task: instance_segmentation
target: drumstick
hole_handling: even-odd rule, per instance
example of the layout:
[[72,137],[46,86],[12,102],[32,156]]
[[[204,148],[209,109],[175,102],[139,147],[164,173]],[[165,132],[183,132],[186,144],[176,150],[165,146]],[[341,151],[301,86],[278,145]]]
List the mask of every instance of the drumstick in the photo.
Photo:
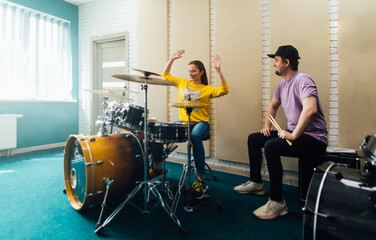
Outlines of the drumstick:
[[[282,131],[282,130],[278,124],[275,120],[270,114],[268,117],[270,121],[277,130]],[[287,143],[291,146],[292,144],[292,142],[287,139],[285,139]]]

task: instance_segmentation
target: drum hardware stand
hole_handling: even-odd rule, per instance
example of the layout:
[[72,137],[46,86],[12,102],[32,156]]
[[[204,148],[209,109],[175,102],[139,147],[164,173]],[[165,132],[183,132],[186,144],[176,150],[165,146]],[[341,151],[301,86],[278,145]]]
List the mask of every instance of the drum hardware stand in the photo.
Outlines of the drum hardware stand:
[[188,164],[184,164],[184,168],[181,176],[179,182],[178,189],[174,197],[171,208],[175,214],[177,207],[181,194],[181,189],[183,188],[187,174],[187,172],[189,172],[188,179],[188,184],[190,187],[191,183],[191,167],[192,169],[191,162],[191,144],[190,123],[190,116],[193,109],[194,108],[186,108],[186,111],[188,115],[188,141],[187,145],[188,159]]
[[100,127],[96,135],[99,137],[108,136],[108,131],[106,127],[106,124],[104,120],[101,116],[98,116],[98,120],[96,122],[96,126],[100,126]]
[[[188,174],[188,184],[187,182],[188,187],[189,188],[185,189],[185,194],[189,193],[191,191],[196,191],[194,190],[198,187],[191,187],[192,183],[191,181],[192,169],[192,161],[193,163],[191,156],[191,124],[190,119],[191,113],[193,109],[192,107],[189,107],[185,108],[188,115],[188,141],[187,145],[188,157],[188,163],[184,164],[184,168],[181,177],[179,181],[178,189],[175,195],[173,200],[172,207],[173,213],[175,213],[177,208],[178,203],[180,198],[182,189],[185,183],[185,181]],[[217,204],[217,211],[219,212],[223,212],[223,209],[219,202],[215,197],[214,194],[211,193],[213,197]],[[194,207],[186,205],[184,208],[187,212],[192,212],[197,208],[199,204],[198,205]],[[207,191],[209,188],[205,183],[205,187]],[[189,102],[191,100],[189,94],[188,98]],[[204,198],[208,198],[207,194]],[[197,172],[198,176],[200,173]],[[186,200],[186,196],[184,199]]]
[[[105,116],[99,116],[98,115],[97,120],[95,123],[96,126],[99,126],[99,129],[97,135],[98,137],[107,136],[108,136],[108,131],[106,127]],[[104,109],[103,111],[105,114],[105,109],[107,108],[108,104],[107,102],[108,98],[109,97],[105,97],[107,96],[103,97],[103,101],[102,105]]]
[[[124,202],[121,203],[107,218],[102,225],[97,224],[97,227],[95,231],[96,234],[100,234],[103,230],[106,225],[121,211],[124,206],[128,203],[140,210],[143,213],[150,213],[148,206],[150,192],[159,200],[152,209],[156,207],[158,203],[161,203],[162,208],[165,210],[175,224],[179,225],[179,232],[185,235],[186,231],[181,225],[179,220],[176,216],[174,211],[165,203],[160,193],[156,187],[158,185],[154,182],[148,181],[148,172],[149,168],[148,159],[148,146],[149,140],[148,136],[147,109],[147,97],[148,81],[149,77],[152,73],[148,72],[144,72],[145,76],[145,84],[140,86],[144,92],[144,101],[145,105],[144,110],[144,130],[145,134],[144,143],[144,181],[140,182],[132,191],[127,197]],[[144,187],[144,208],[143,211],[129,201]]]
[[162,168],[162,172],[163,176],[162,175],[161,181],[155,181],[156,184],[161,185],[161,189],[162,191],[166,191],[168,196],[170,200],[173,200],[173,194],[170,188],[169,182],[166,179],[166,177],[168,170],[166,170],[166,160],[169,154],[173,152],[178,146],[175,144],[170,145],[166,144],[166,147],[163,148],[162,162],[163,162]]
[[[209,165],[206,163],[205,164],[206,168],[209,170],[211,177],[212,175],[213,181],[217,181],[217,179]],[[197,174],[197,170],[192,170],[192,174],[193,173]],[[192,156],[191,161],[193,163],[194,163],[194,159]]]
[[[175,149],[179,146],[175,144],[173,144],[169,146],[166,143],[166,148],[164,148],[164,153],[162,157],[163,161],[163,168],[166,169],[166,163],[165,159],[167,159],[168,155],[174,151],[175,151]],[[166,180],[166,178],[164,175],[164,180]]]
[[107,177],[104,182],[104,184],[106,188],[106,190],[104,198],[102,203],[101,206],[102,207],[101,210],[98,221],[96,225],[96,227],[99,227],[100,225],[101,220],[104,209],[106,207],[106,203],[109,189],[112,183],[113,183],[113,179],[112,179],[108,177]]
[[365,165],[363,171],[359,174],[363,177],[361,179],[364,183],[363,185],[371,188],[376,186],[376,170],[372,164],[367,161],[366,160]]
[[[114,106],[115,105],[111,105],[110,109],[108,110],[107,108],[106,111],[110,112],[110,116],[111,116],[109,123],[110,122],[111,129],[110,130],[110,134],[114,133],[113,132],[113,128],[115,121],[115,111],[116,113]],[[122,101],[121,99],[120,102]]]
[[[376,167],[375,169],[376,162],[376,158],[374,154],[372,149],[375,144],[376,139],[374,135],[368,135],[363,141],[360,147],[359,147],[363,152],[364,153],[366,158],[365,165],[363,170],[364,171],[359,174],[364,178],[362,179],[365,183],[364,185],[368,187],[372,187],[376,186]],[[371,148],[371,150],[369,146],[373,146]]]
[[329,220],[334,220],[336,219],[332,216],[327,214],[323,214],[318,212],[315,212],[311,209],[305,206],[305,207],[302,208],[304,214],[316,215],[320,217],[325,218]]

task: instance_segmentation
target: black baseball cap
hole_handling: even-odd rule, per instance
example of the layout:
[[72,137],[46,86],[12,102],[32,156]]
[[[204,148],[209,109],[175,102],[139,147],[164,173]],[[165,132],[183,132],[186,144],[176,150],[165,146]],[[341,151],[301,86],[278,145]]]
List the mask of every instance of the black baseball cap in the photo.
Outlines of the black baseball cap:
[[300,59],[299,54],[297,49],[290,45],[285,45],[279,47],[275,54],[266,54],[271,58],[275,58],[275,56],[278,56],[283,57],[290,60],[296,60]]

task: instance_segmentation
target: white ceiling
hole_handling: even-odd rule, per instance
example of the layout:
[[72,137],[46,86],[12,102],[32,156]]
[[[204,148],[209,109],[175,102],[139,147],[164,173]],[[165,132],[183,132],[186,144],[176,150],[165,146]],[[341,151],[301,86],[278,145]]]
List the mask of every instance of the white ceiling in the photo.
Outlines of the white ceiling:
[[63,0],[65,1],[73,4],[78,6],[80,5],[94,1],[95,0]]

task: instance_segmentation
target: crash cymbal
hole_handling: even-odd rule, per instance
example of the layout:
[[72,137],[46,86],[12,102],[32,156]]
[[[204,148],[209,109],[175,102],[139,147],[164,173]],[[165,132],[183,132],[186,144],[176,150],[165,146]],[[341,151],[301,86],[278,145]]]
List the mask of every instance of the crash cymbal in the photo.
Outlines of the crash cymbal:
[[147,71],[137,69],[133,68],[132,69],[134,70],[142,73],[146,76],[154,75],[158,76],[162,76],[159,74]]
[[112,97],[117,98],[128,100],[132,100],[131,98],[119,95],[114,93],[114,92],[107,90],[88,89],[84,89],[84,91],[86,91],[101,95],[108,96]]
[[147,77],[143,76],[132,75],[128,75],[114,74],[116,75],[111,75],[116,78],[133,82],[141,83],[145,83],[145,79],[147,79],[147,83],[153,85],[160,85],[169,86],[173,86],[177,85],[176,83],[167,81],[162,79],[156,78]]
[[189,101],[185,101],[183,102],[171,103],[170,105],[174,107],[181,108],[201,108],[206,107],[209,105],[207,104],[200,103],[198,102]]

